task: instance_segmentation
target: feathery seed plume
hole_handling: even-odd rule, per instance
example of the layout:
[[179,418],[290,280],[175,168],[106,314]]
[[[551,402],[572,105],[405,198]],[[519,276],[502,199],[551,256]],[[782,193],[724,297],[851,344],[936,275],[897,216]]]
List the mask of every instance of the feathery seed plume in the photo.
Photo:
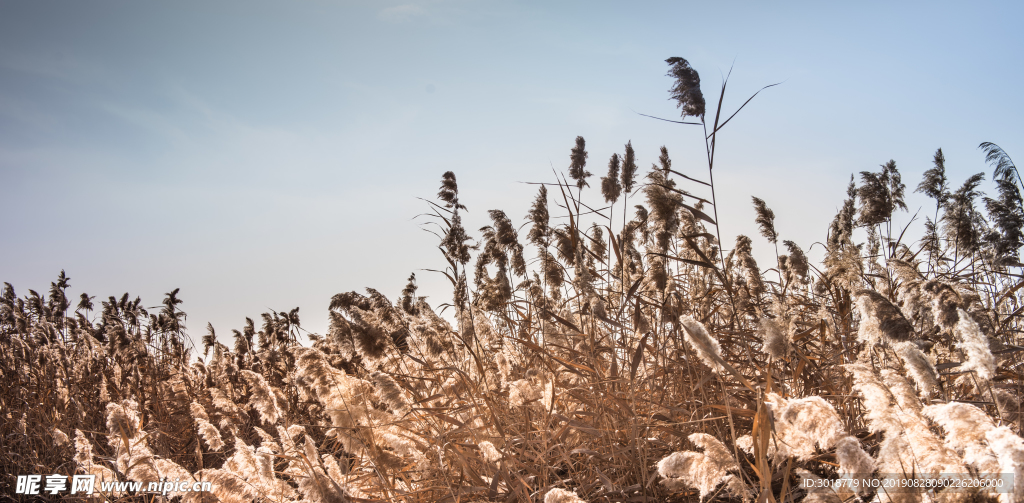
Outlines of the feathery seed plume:
[[836,443],[836,457],[840,464],[839,473],[841,479],[850,480],[848,486],[856,488],[858,493],[865,497],[870,491],[871,474],[876,470],[875,461],[861,446],[857,438],[852,436],[845,436]]
[[418,288],[416,282],[416,278],[415,273],[411,273],[407,281],[407,285],[403,289],[401,293],[401,301],[400,306],[405,313],[415,316],[417,313],[418,304],[416,301],[416,292]]
[[81,466],[86,469],[93,463],[92,447],[91,443],[81,430],[76,430],[75,443],[76,453],[73,459]]
[[[111,435],[118,437],[125,436],[129,438],[135,437],[138,433],[139,419],[130,406],[126,409],[125,405],[113,402],[109,402],[106,407],[107,415],[106,425]],[[125,404],[134,404],[134,402],[126,399]]]
[[788,240],[783,241],[789,252],[788,265],[790,272],[794,275],[794,279],[800,279],[805,280],[808,278],[809,266],[808,260],[802,249],[795,242]]
[[544,498],[544,503],[586,503],[586,501],[579,498],[575,491],[569,491],[558,488],[553,488],[547,492]]
[[736,246],[734,250],[735,258],[744,274],[744,279],[751,295],[756,296],[764,292],[765,288],[761,274],[756,262],[752,255],[752,243],[749,237],[742,235],[738,235],[736,239]]
[[985,435],[989,445],[998,458],[1001,473],[1012,474],[1013,492],[1002,495],[1004,502],[1018,502],[1024,499],[1024,440],[1015,434],[1006,426],[1000,426],[988,431]]
[[[174,480],[194,482],[194,478],[190,472],[181,466],[168,459],[162,458],[157,458],[153,460],[153,465],[158,473],[161,480],[168,481],[174,481]],[[179,497],[183,497],[191,493],[187,491],[177,490],[171,490],[167,492],[166,496],[170,498]]]
[[897,209],[908,210],[904,200],[904,186],[894,160],[890,161],[882,165],[882,171],[875,173],[865,171],[861,172],[862,184],[858,189],[857,194],[861,201],[859,221],[862,225],[872,226],[891,220],[893,212]]
[[447,171],[442,176],[442,182],[437,197],[444,202],[447,208],[460,209],[467,209],[458,202],[458,188],[455,174],[451,171]]
[[987,337],[982,333],[978,325],[968,314],[958,307],[957,311],[959,319],[954,330],[959,340],[957,346],[966,353],[967,361],[961,366],[962,370],[975,372],[980,380],[989,382],[995,374],[995,360],[990,348]]
[[601,179],[601,190],[606,202],[611,203],[615,203],[621,194],[622,188],[619,178],[620,164],[620,159],[617,153],[612,155],[609,161],[607,175]]
[[581,189],[585,186],[590,186],[585,179],[591,175],[591,173],[585,170],[586,162],[588,155],[586,149],[585,141],[582,136],[577,136],[574,147],[571,151],[570,159],[569,176],[576,181],[577,188]]
[[220,469],[203,469],[194,474],[195,479],[199,481],[208,481],[211,485],[211,491],[218,501],[225,503],[248,503],[256,500],[261,497],[253,491],[250,484],[234,473]]
[[276,423],[282,414],[281,410],[277,402],[277,398],[271,389],[269,384],[263,376],[254,372],[247,370],[242,370],[238,373],[249,383],[251,393],[250,404],[259,413],[263,420],[271,424]]
[[81,430],[76,430],[75,437],[75,448],[76,452],[73,458],[76,462],[86,473],[96,476],[98,482],[119,480],[114,471],[100,464],[95,464],[93,456],[91,443]]
[[762,349],[774,359],[777,360],[784,358],[789,352],[789,340],[787,328],[781,321],[777,319],[761,318],[758,332],[762,339],[763,343]]
[[351,311],[359,323],[352,323],[354,348],[359,355],[370,362],[374,362],[382,358],[392,345],[391,340],[377,315],[372,311],[364,310],[352,307]]
[[[986,153],[986,162],[995,167],[993,175],[996,178],[1010,177],[1013,174],[1019,175],[1018,171],[1009,155],[1000,147],[996,144],[991,142],[983,142],[978,146]],[[941,156],[941,148],[937,155]]]
[[748,454],[753,455],[753,438],[751,434],[743,435],[736,439],[735,446],[744,452]]
[[933,364],[921,350],[917,345],[912,342],[907,341],[893,344],[893,348],[903,361],[908,373],[914,380],[917,384],[922,397],[929,398],[939,385],[938,374]]
[[774,227],[774,222],[775,216],[773,211],[766,205],[765,201],[757,197],[752,196],[753,204],[757,215],[755,222],[758,226],[761,234],[771,242],[776,243],[778,239],[778,234]]
[[630,140],[625,146],[625,153],[622,161],[621,172],[621,186],[623,191],[627,194],[631,193],[634,187],[637,170],[638,169],[635,157],[635,153]]
[[540,399],[542,395],[542,391],[540,385],[534,385],[532,381],[528,379],[520,379],[509,384],[509,403],[514,406],[521,406],[527,403]]
[[802,461],[809,459],[815,455],[815,445],[824,450],[830,449],[845,433],[842,421],[831,404],[817,396],[788,400],[775,393],[767,394],[765,403],[771,409],[774,420],[775,432],[779,443],[776,455],[777,459],[793,456]]
[[922,404],[908,381],[893,370],[882,370],[883,384],[873,376],[855,375],[855,382],[860,381],[860,389],[865,390],[864,381],[874,379],[876,385],[880,386],[895,398],[895,406],[887,399],[879,412],[873,411],[869,414],[882,415],[885,434],[876,458],[879,474],[885,474],[886,484],[904,484],[900,480],[918,478],[925,476],[937,476],[941,473],[967,474],[967,468],[961,457],[934,434],[922,413]]
[[715,371],[721,373],[725,371],[724,360],[721,354],[721,347],[716,339],[710,335],[704,325],[697,321],[692,316],[686,315],[679,318],[680,325],[684,330],[686,340],[704,363]]
[[532,224],[527,237],[529,241],[539,248],[545,248],[550,244],[551,236],[551,230],[549,226],[549,222],[548,199],[546,186],[542,184],[539,189],[536,197],[527,215]]
[[946,176],[944,164],[945,159],[942,151],[940,147],[933,156],[933,167],[925,171],[924,175],[915,192],[923,193],[929,197],[936,200],[937,207],[940,207],[950,198],[948,180]]
[[901,432],[903,427],[895,417],[891,402],[892,398],[890,392],[874,372],[870,364],[862,361],[844,366],[854,377],[854,388],[862,394],[865,412],[870,432],[887,431]]
[[861,290],[856,293],[857,297],[857,306],[861,316],[862,328],[858,336],[863,342],[871,344],[882,338],[889,341],[897,342],[911,340],[914,335],[914,327],[903,315],[901,311],[882,295],[872,290]]
[[495,463],[502,458],[502,455],[491,442],[486,440],[479,443],[478,445],[485,460],[490,463]]
[[736,477],[728,472],[739,470],[739,465],[729,451],[718,439],[703,433],[694,433],[688,437],[690,441],[704,449],[703,453],[689,451],[672,453],[658,462],[658,473],[663,479],[662,484],[671,491],[679,491],[687,487],[699,489],[701,499],[708,495],[720,484],[724,482],[728,491],[734,495],[748,499],[749,491],[745,484],[733,482]]
[[676,80],[670,90],[670,99],[674,99],[677,103],[677,108],[682,109],[681,113],[682,117],[691,116],[700,118],[703,122],[705,111],[705,101],[700,88],[700,79],[697,71],[692,68],[686,59],[679,57],[671,57],[665,60],[671,66],[668,75]]
[[962,304],[962,300],[960,296],[952,286],[937,280],[932,280],[923,284],[921,288],[922,294],[928,298],[931,303],[931,309],[934,315],[936,324],[945,329],[953,330],[959,320],[959,316],[958,312]]
[[652,166],[652,170],[647,175],[649,182],[643,189],[650,209],[650,220],[656,234],[658,250],[663,253],[667,251],[672,237],[677,233],[681,223],[679,215],[683,202],[683,196],[686,192],[675,189],[675,181],[670,178],[671,161],[666,147],[662,145],[659,160],[661,167]]
[[190,411],[195,421],[199,433],[203,438],[211,450],[218,451],[223,448],[224,444],[219,431],[209,422],[209,418],[204,408],[200,403],[193,401],[190,405]]
[[924,407],[922,411],[924,415],[939,424],[945,432],[945,441],[950,448],[963,453],[964,461],[977,469],[982,474],[997,474],[1000,468],[998,459],[988,444],[986,434],[997,427],[994,422],[984,411],[973,405],[959,402],[950,402],[943,404],[937,404]]
[[69,443],[70,441],[69,437],[62,431],[56,428],[53,428],[51,433],[54,441],[54,443],[57,447],[61,447]]
[[971,254],[978,251],[982,243],[982,231],[987,225],[984,218],[975,206],[975,200],[982,194],[977,188],[984,179],[984,173],[977,173],[967,179],[961,187],[953,192],[943,207],[944,211],[941,219],[943,232],[950,243],[963,254]]
[[378,397],[392,409],[396,414],[401,415],[408,411],[409,403],[405,395],[405,391],[396,383],[392,377],[384,373],[377,371],[370,375],[370,380],[376,388]]
[[495,356],[495,362],[498,368],[499,374],[502,383],[508,382],[511,376],[512,368],[508,358],[504,352],[498,352]]

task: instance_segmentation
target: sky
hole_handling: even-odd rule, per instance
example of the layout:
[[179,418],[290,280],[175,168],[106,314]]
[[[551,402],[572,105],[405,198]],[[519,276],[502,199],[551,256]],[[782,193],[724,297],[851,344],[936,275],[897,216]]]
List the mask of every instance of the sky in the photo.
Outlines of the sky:
[[[598,203],[608,158],[631,140],[644,173],[666,145],[678,171],[706,181],[707,165],[700,128],[644,118],[640,113],[678,120],[679,112],[668,99],[667,57],[685,57],[699,73],[706,101],[716,104],[723,77],[730,75],[722,109],[730,113],[765,84],[782,83],[759,94],[720,134],[714,174],[723,241],[730,248],[737,234],[751,235],[762,268],[774,265],[771,245],[757,234],[750,196],[759,196],[773,209],[779,234],[813,252],[843,200],[849,177],[894,159],[907,186],[909,213],[895,216],[900,226],[933,213],[934,203],[913,191],[940,146],[954,187],[976,172],[992,173],[977,145],[992,140],[1017,159],[1024,159],[1022,76],[1024,3],[865,2],[577,2],[415,1],[27,2],[0,0],[0,281],[11,282],[19,295],[46,290],[63,268],[71,279],[70,296],[141,296],[144,306],[158,306],[165,293],[179,287],[189,331],[197,341],[211,322],[224,343],[245,318],[299,307],[303,328],[324,334],[329,300],[336,293],[372,287],[395,299],[413,271],[432,305],[451,300],[448,280],[426,269],[443,269],[444,260],[422,217],[446,170],[457,174],[468,230],[487,225],[487,209],[503,209],[515,222],[524,222],[537,182],[554,182],[554,171],[565,172],[576,136],[586,138],[592,186],[581,194],[585,203]],[[700,185],[682,186],[703,196]]]

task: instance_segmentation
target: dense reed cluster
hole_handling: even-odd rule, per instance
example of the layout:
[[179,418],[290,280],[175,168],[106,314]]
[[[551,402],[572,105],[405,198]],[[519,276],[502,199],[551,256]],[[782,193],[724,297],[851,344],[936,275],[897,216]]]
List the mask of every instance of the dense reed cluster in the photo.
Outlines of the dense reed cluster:
[[[0,493],[12,493],[16,474],[93,474],[104,480],[207,480],[212,493],[104,494],[100,500],[323,502],[364,501],[428,502],[539,501],[550,503],[726,500],[768,502],[1024,501],[1024,442],[1022,428],[1021,322],[1023,278],[1018,260],[1024,222],[1019,175],[1009,156],[993,143],[981,145],[995,172],[997,198],[981,198],[982,173],[951,189],[941,149],[918,188],[937,203],[920,239],[913,242],[900,226],[905,188],[894,161],[851,181],[846,201],[823,236],[824,260],[813,265],[802,246],[779,235],[767,201],[753,197],[756,223],[778,259],[766,269],[756,262],[750,237],[721,242],[713,183],[715,139],[733,116],[708,118],[697,71],[682,57],[668,60],[683,124],[703,127],[707,144],[707,178],[674,170],[666,147],[645,175],[630,142],[608,160],[607,174],[591,189],[586,140],[579,136],[571,150],[566,177],[541,185],[522,226],[500,209],[487,212],[491,223],[475,235],[465,228],[456,175],[445,173],[430,215],[453,291],[451,302],[435,308],[418,296],[415,275],[394,299],[372,289],[336,294],[329,303],[330,330],[302,346],[298,310],[264,313],[260,325],[249,318],[228,347],[209,326],[200,349],[191,346],[175,289],[154,313],[126,294],[99,303],[84,293],[76,304],[65,295],[71,281],[63,272],[47,293],[18,296],[8,283],[0,296],[0,403],[3,412]],[[945,474],[967,479],[1013,473],[1004,493],[973,490],[895,491],[871,486],[872,481],[900,485]]]

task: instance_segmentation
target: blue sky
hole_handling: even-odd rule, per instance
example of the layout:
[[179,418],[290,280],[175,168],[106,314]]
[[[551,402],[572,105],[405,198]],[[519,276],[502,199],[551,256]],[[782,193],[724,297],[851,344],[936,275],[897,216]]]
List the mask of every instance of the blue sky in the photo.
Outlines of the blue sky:
[[[910,193],[941,146],[954,185],[980,170],[992,175],[976,145],[993,140],[1019,161],[1024,158],[1021,87],[1024,44],[1018,25],[1024,10],[1019,3],[927,3],[555,2],[426,1],[422,2],[0,2],[0,212],[0,281],[12,282],[19,294],[46,289],[62,268],[72,279],[72,295],[141,295],[145,305],[157,306],[164,292],[180,287],[191,333],[198,336],[211,321],[223,339],[248,316],[299,306],[304,327],[323,334],[330,295],[371,286],[395,298],[410,272],[417,271],[423,293],[437,305],[451,297],[443,278],[421,270],[444,265],[434,238],[413,218],[427,208],[417,197],[433,198],[443,171],[457,174],[471,230],[486,224],[486,209],[502,209],[521,222],[536,189],[519,181],[552,181],[551,169],[564,170],[576,135],[586,137],[595,186],[582,196],[596,203],[608,157],[631,139],[644,170],[656,161],[660,145],[667,145],[677,170],[706,180],[703,144],[697,129],[642,118],[637,111],[676,119],[664,59],[686,57],[700,74],[706,99],[715,101],[722,76],[734,65],[724,105],[730,111],[763,85],[783,82],[759,95],[721,134],[715,174],[723,236],[756,235],[749,196],[762,197],[775,212],[780,235],[805,247],[824,239],[828,223],[842,202],[849,176],[895,159]],[[896,217],[904,224],[918,208],[930,216],[932,204],[917,194],[907,197],[912,213]],[[769,243],[757,236],[754,250],[768,268]]]

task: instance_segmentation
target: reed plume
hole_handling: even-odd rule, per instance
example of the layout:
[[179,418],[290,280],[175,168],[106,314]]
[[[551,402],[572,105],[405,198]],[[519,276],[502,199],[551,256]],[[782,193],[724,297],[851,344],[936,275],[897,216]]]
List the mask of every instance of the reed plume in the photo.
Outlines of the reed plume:
[[752,255],[752,243],[749,237],[741,235],[736,238],[736,246],[734,250],[734,256],[738,267],[743,275],[741,282],[745,284],[750,295],[755,297],[766,291],[759,267]]
[[686,341],[697,354],[700,359],[709,367],[717,372],[721,373],[725,371],[725,367],[721,347],[717,340],[710,335],[704,325],[689,316],[684,316],[679,319],[680,325],[684,332]]
[[681,108],[681,114],[684,118],[688,116],[698,117],[703,120],[705,113],[705,101],[700,88],[700,80],[698,72],[692,68],[687,60],[679,57],[672,57],[665,60],[670,66],[668,76],[675,78],[674,86],[669,90],[670,98],[677,102],[677,108]]
[[251,394],[250,403],[251,407],[257,411],[265,422],[272,424],[276,423],[281,416],[282,412],[275,395],[265,378],[261,375],[247,370],[243,370],[239,373],[249,384]]
[[871,290],[862,290],[857,292],[857,306],[862,318],[862,323],[858,336],[863,342],[871,344],[880,340],[899,342],[907,341],[914,338],[914,327],[903,315],[901,311],[878,292]]
[[763,342],[762,349],[774,359],[780,359],[785,357],[789,351],[789,340],[787,326],[778,319],[771,319],[765,318],[760,321],[759,331],[758,331]]
[[999,472],[999,465],[995,454],[988,445],[986,434],[996,427],[993,421],[985,412],[970,404],[955,402],[932,405],[925,407],[922,412],[928,417],[940,425],[946,433],[945,438],[946,444],[963,456],[965,462],[972,466],[981,474],[988,474],[993,475]]
[[199,433],[203,438],[207,445],[211,450],[217,451],[223,448],[224,444],[219,431],[209,422],[209,418],[203,406],[195,401],[190,406],[190,410],[195,422]]
[[586,144],[583,136],[576,136],[575,145],[571,150],[569,171],[569,175],[576,183],[577,188],[581,190],[585,186],[589,186],[586,180],[592,174],[585,170],[588,154],[586,150]]
[[490,463],[496,463],[503,457],[500,451],[489,441],[483,441],[478,444],[478,446],[486,461]]
[[861,206],[858,219],[861,224],[867,226],[873,226],[890,220],[894,211],[898,209],[907,210],[904,200],[904,186],[894,160],[881,165],[882,170],[877,173],[861,171],[862,184],[858,190],[857,195],[861,202]]
[[856,437],[846,436],[836,441],[836,456],[840,467],[839,472],[840,478],[849,481],[848,486],[857,488],[856,492],[862,496],[870,494],[870,483],[871,477],[876,467],[875,461],[862,447]]
[[622,186],[619,178],[620,166],[620,159],[617,153],[612,155],[609,161],[607,175],[601,179],[601,190],[606,202],[614,204],[618,199],[622,191]]
[[814,455],[816,446],[822,450],[827,450],[833,447],[837,441],[845,435],[845,429],[839,416],[831,405],[822,398],[814,396],[791,400],[786,399],[775,393],[769,393],[765,402],[771,409],[778,443],[776,459],[792,456],[804,461]]
[[788,257],[788,268],[791,274],[789,281],[798,281],[807,282],[810,267],[808,259],[802,249],[795,242],[788,240],[782,241],[789,252]]
[[663,478],[662,484],[672,491],[679,491],[686,487],[692,487],[698,489],[701,498],[707,496],[720,484],[724,484],[727,491],[733,496],[748,501],[752,498],[749,488],[735,475],[729,472],[739,471],[739,465],[724,444],[711,435],[700,433],[694,433],[688,437],[691,442],[704,449],[703,453],[689,451],[673,453],[658,462],[658,474]]
[[578,497],[575,491],[569,491],[558,488],[553,488],[546,493],[544,499],[544,503],[587,503]]
[[633,191],[637,170],[635,152],[629,140],[625,146],[625,152],[622,161],[620,182],[622,190],[628,195]]
[[1012,474],[1013,492],[1002,495],[1004,501],[1020,501],[1024,496],[1024,439],[1015,434],[1006,426],[999,426],[986,432],[985,436],[991,449],[997,455],[1001,473]]
[[766,205],[765,201],[752,195],[752,199],[757,216],[755,222],[758,226],[761,234],[771,242],[776,243],[778,239],[778,234],[774,226],[774,222],[775,216],[773,211]]

